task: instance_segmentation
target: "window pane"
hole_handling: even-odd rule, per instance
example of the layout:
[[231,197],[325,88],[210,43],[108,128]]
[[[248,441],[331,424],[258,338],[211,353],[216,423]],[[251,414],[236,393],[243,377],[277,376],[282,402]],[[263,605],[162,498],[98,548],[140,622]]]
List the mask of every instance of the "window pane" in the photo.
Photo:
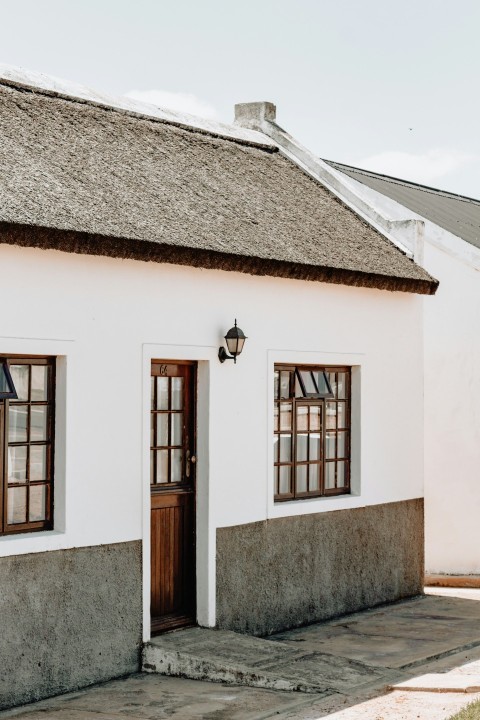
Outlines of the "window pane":
[[150,482],[152,485],[155,481],[154,474],[154,451],[151,451],[150,466],[151,466],[150,471],[151,469],[150,476]]
[[27,477],[27,446],[18,446],[12,447],[11,445],[8,449],[8,483],[24,482]]
[[345,486],[345,462],[341,461],[337,463],[337,487],[341,487],[340,488]]
[[280,381],[280,396],[282,399],[286,399],[290,397],[290,372],[281,372]]
[[338,432],[338,438],[337,457],[344,458],[348,456],[348,439],[347,437],[348,433],[344,432]]
[[276,370],[274,373],[274,398],[276,401],[279,397],[279,393],[280,373]]
[[182,445],[183,427],[183,413],[172,413],[170,417],[171,417],[171,445],[180,446]]
[[338,393],[337,397],[340,399],[346,399],[346,377],[347,377],[345,373],[338,373]]
[[46,445],[36,446],[32,445],[30,448],[30,480],[34,481],[47,479],[46,454]]
[[182,462],[183,450],[171,450],[171,482],[182,482]]
[[153,446],[155,445],[154,426],[154,422],[155,416],[152,412],[150,416],[151,420],[151,430],[150,445]]
[[330,389],[327,384],[326,375],[327,374],[322,371],[315,373],[316,383],[317,381],[318,390],[320,395],[326,395],[330,394]]
[[309,464],[309,491],[314,492],[319,490],[319,464]]
[[311,431],[320,431],[320,407],[316,406],[309,406],[310,424],[309,426]]
[[156,483],[159,484],[168,483],[168,450],[158,450],[157,453],[157,472]]
[[29,365],[11,365],[10,370],[13,382],[17,392],[18,400],[28,401]]
[[335,443],[336,433],[328,432],[326,434],[326,458],[331,459],[336,457],[336,445]]
[[157,426],[157,433],[156,444],[158,447],[167,446],[168,444],[168,423],[169,415],[165,413],[166,414],[157,414],[156,418]]
[[338,417],[338,427],[340,428],[344,428],[348,427],[346,413],[346,403],[344,402],[339,402],[338,405],[338,411],[337,409]]
[[308,413],[309,409],[308,406],[297,406],[297,432],[304,432],[308,431]]
[[155,408],[154,402],[155,402],[154,394],[155,390],[155,382],[156,378],[152,376],[151,379],[151,409],[154,410]]
[[48,410],[47,406],[35,406],[31,406],[30,423],[30,441],[41,441],[47,439],[47,414]]
[[280,462],[291,462],[291,435],[279,435],[280,443]]
[[279,444],[279,436],[277,435],[275,435],[273,439],[274,445],[274,462],[278,462]]
[[296,469],[296,493],[303,493],[307,491],[307,465],[299,465]]
[[326,429],[336,429],[336,402],[326,402]]
[[26,511],[27,487],[9,487],[7,497],[7,524],[16,524],[26,522]]
[[178,410],[183,409],[183,378],[179,377],[175,377],[170,379],[172,384],[171,389],[171,409]]
[[291,403],[280,403],[280,430],[290,430],[292,426],[292,407]]
[[307,455],[308,435],[304,434],[297,434],[296,443],[296,458],[297,462],[305,461],[308,459]]
[[157,385],[157,410],[168,410],[168,377],[156,377]]
[[335,489],[335,462],[327,462],[325,465],[325,489]]
[[27,442],[27,428],[28,406],[10,404],[9,411],[9,425],[8,440],[10,443],[15,442]]
[[321,456],[321,438],[320,434],[309,434],[309,460],[319,460]]
[[317,389],[314,382],[313,375],[312,371],[308,371],[301,370],[299,373],[307,394],[317,394]]
[[291,494],[291,489],[290,485],[291,483],[291,466],[279,466],[279,494]]
[[279,408],[277,404],[275,404],[274,409],[274,431],[278,433],[279,425]]
[[31,401],[47,401],[48,374],[49,366],[37,365],[31,365]]
[[335,396],[337,393],[337,388],[336,373],[334,372],[329,372],[328,375],[329,382],[333,393]]
[[43,485],[35,486],[30,486],[29,511],[29,521],[34,522],[41,521],[46,519],[46,508],[47,486]]

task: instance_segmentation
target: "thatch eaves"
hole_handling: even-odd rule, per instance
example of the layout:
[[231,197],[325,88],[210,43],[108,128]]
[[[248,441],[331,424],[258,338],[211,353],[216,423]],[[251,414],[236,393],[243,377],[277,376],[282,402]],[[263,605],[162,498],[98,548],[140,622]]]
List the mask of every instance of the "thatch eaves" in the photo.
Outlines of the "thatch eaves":
[[211,268],[429,294],[433,294],[438,283],[371,226],[271,146],[256,145],[240,139],[219,137],[164,121],[30,89],[0,84],[0,242],[86,253]]

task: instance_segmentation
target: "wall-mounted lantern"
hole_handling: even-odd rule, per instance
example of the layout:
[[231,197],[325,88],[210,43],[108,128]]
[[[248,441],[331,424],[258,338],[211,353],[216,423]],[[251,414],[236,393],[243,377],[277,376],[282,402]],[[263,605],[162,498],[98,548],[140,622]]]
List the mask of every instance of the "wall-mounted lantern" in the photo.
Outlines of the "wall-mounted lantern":
[[236,318],[234,327],[230,328],[225,337],[226,344],[230,354],[229,356],[223,346],[219,347],[218,356],[221,363],[222,363],[229,359],[233,359],[235,364],[237,356],[241,354],[246,339],[247,339],[242,330],[237,325]]
[[1,361],[0,359],[0,400],[5,399],[10,399],[14,400],[19,399],[9,370],[8,364],[5,360]]

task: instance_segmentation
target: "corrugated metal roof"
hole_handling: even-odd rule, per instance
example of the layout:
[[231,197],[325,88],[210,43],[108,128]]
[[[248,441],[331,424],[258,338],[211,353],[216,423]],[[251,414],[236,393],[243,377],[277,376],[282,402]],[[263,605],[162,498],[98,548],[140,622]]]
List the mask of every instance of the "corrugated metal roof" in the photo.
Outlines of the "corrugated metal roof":
[[480,200],[478,200],[379,174],[332,161],[325,161],[332,167],[408,208],[418,214],[480,249]]

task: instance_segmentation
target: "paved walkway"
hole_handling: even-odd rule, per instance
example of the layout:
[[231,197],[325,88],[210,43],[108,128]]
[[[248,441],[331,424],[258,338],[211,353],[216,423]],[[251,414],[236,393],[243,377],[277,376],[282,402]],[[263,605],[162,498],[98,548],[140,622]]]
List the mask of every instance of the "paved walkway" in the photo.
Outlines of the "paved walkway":
[[193,655],[203,655],[204,661],[217,662],[219,657],[227,658],[230,667],[256,668],[257,673],[293,680],[307,692],[297,692],[206,682],[152,674],[140,674],[0,714],[0,719],[43,720],[155,720],[166,718],[177,720],[259,720],[273,717],[294,720],[314,720],[326,717],[332,720],[444,720],[471,700],[480,696],[480,630],[480,590],[450,592],[438,587],[425,597],[344,617],[338,620],[278,634],[267,640],[251,639],[259,651],[249,657],[248,638],[241,636],[235,644],[235,637],[208,650],[209,636],[204,636],[202,652],[199,644],[191,641],[203,631],[197,629],[164,636],[170,646],[182,646],[183,653],[190,643]]

